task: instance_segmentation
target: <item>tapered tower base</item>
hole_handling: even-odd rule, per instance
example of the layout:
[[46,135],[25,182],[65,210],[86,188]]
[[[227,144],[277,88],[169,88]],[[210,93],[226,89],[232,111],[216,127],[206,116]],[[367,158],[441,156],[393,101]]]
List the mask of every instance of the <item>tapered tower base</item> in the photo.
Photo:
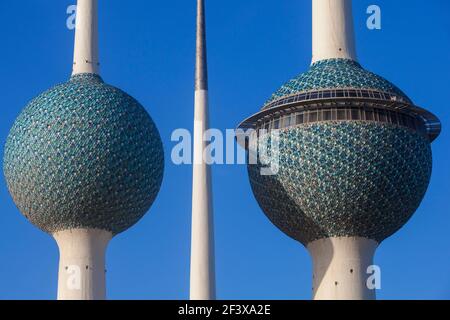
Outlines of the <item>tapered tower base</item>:
[[112,237],[112,233],[106,231],[90,229],[74,229],[55,233],[53,236],[57,242],[60,254],[60,258],[58,276],[58,300],[104,300],[106,297],[105,272],[105,254],[107,246]]
[[366,238],[350,237],[343,237],[341,238],[333,238],[321,239],[310,243],[307,247],[313,259],[313,296],[314,300],[372,300],[376,298],[375,290],[369,289],[367,285],[367,279],[371,276],[367,272],[368,267],[373,265],[373,257],[378,244],[377,242]]

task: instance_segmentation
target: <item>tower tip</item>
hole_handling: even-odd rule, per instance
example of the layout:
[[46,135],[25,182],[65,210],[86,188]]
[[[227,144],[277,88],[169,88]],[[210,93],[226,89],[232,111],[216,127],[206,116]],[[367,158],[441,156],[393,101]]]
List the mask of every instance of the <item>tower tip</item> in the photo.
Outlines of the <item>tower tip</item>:
[[205,7],[204,0],[197,0],[197,24],[196,47],[196,59],[195,90],[208,90],[208,83],[207,60],[206,39],[205,16]]

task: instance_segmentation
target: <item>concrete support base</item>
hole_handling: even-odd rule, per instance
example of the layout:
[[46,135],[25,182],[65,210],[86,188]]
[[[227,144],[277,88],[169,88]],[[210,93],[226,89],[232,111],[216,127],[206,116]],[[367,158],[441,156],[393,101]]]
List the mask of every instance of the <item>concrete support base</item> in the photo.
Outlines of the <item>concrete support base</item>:
[[367,279],[371,276],[367,274],[367,268],[373,264],[373,257],[378,244],[376,241],[364,238],[352,237],[346,238],[333,238],[321,239],[310,243],[307,247],[313,259],[313,296],[314,300],[371,300],[376,298],[375,290],[369,289],[367,285]]
[[112,233],[107,231],[87,229],[75,229],[55,233],[53,236],[58,244],[60,255],[58,278],[58,300],[104,300],[106,297],[105,272],[105,254],[107,246],[112,237]]

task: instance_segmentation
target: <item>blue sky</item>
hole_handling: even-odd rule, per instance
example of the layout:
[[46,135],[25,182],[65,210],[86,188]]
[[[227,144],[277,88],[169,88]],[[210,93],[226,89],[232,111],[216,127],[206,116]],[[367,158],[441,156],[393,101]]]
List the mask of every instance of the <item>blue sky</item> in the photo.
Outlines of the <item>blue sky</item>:
[[[384,76],[405,91],[416,103],[435,113],[443,122],[443,133],[433,145],[434,171],[427,195],[412,220],[400,231],[381,245],[374,261],[382,267],[382,289],[377,293],[380,299],[450,299],[449,181],[450,117],[447,94],[450,81],[450,3],[446,0],[353,1],[359,61],[368,69]],[[211,125],[220,129],[234,128],[243,119],[257,111],[266,99],[287,80],[307,69],[311,58],[311,5],[309,0],[207,0],[208,53],[209,57]],[[193,108],[195,17],[195,0],[147,1],[100,0],[100,50],[103,79],[133,95],[147,108],[158,126],[168,155],[173,147],[170,136],[175,128],[193,128]],[[273,226],[260,210],[251,192],[245,166],[214,166],[213,175],[216,240],[218,299],[311,299],[311,261],[306,250]],[[112,240],[107,253],[107,285],[109,299],[187,299],[189,282],[191,166],[174,166],[167,155],[164,181],[159,196],[148,214],[134,227]],[[33,97],[70,76],[74,33],[66,28],[66,8],[76,0],[24,0],[20,1],[0,1],[1,72],[0,141],[1,154],[9,130],[20,111]],[[56,298],[58,251],[53,239],[30,224],[20,215],[6,189],[4,178],[0,176],[0,299],[52,299]],[[372,32],[366,28],[366,8],[373,3],[382,8],[382,30]]]

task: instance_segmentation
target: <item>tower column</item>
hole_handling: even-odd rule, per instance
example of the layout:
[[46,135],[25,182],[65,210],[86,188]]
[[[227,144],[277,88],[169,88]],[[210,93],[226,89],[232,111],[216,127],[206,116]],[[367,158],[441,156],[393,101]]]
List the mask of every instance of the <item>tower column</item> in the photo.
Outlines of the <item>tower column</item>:
[[342,237],[340,238],[329,238],[317,240],[310,243],[307,247],[313,259],[313,298],[316,300],[371,300],[376,298],[375,290],[368,289],[367,282],[368,276],[367,268],[373,264],[373,257],[378,244],[376,241],[365,238],[353,237]]
[[313,28],[313,56],[312,63],[322,60],[336,58],[340,58],[356,60],[356,54],[354,36],[354,29],[352,15],[352,0],[312,0]]
[[78,0],[77,5],[76,27],[75,36],[74,61],[73,64],[73,75],[83,73],[90,73],[99,74],[98,31],[98,0]]
[[58,300],[104,300],[106,297],[105,272],[105,254],[107,246],[113,235],[109,232],[101,230],[91,229],[75,229],[58,232],[53,235],[58,245],[60,254],[58,277]]
[[194,136],[193,188],[192,201],[191,259],[190,282],[190,300],[210,300],[215,299],[214,241],[214,235],[213,212],[211,200],[212,196],[210,166],[203,160],[203,153],[206,145],[203,141],[204,132],[207,130],[207,110],[208,100],[207,91],[203,90],[195,91],[195,113]]
[[196,56],[195,83],[194,140],[193,186],[192,201],[192,220],[191,253],[190,288],[190,300],[210,300],[215,299],[215,273],[214,250],[214,232],[212,199],[211,176],[210,167],[205,161],[203,155],[207,144],[204,140],[205,133],[209,128],[207,66],[204,0],[197,0],[197,19]]

